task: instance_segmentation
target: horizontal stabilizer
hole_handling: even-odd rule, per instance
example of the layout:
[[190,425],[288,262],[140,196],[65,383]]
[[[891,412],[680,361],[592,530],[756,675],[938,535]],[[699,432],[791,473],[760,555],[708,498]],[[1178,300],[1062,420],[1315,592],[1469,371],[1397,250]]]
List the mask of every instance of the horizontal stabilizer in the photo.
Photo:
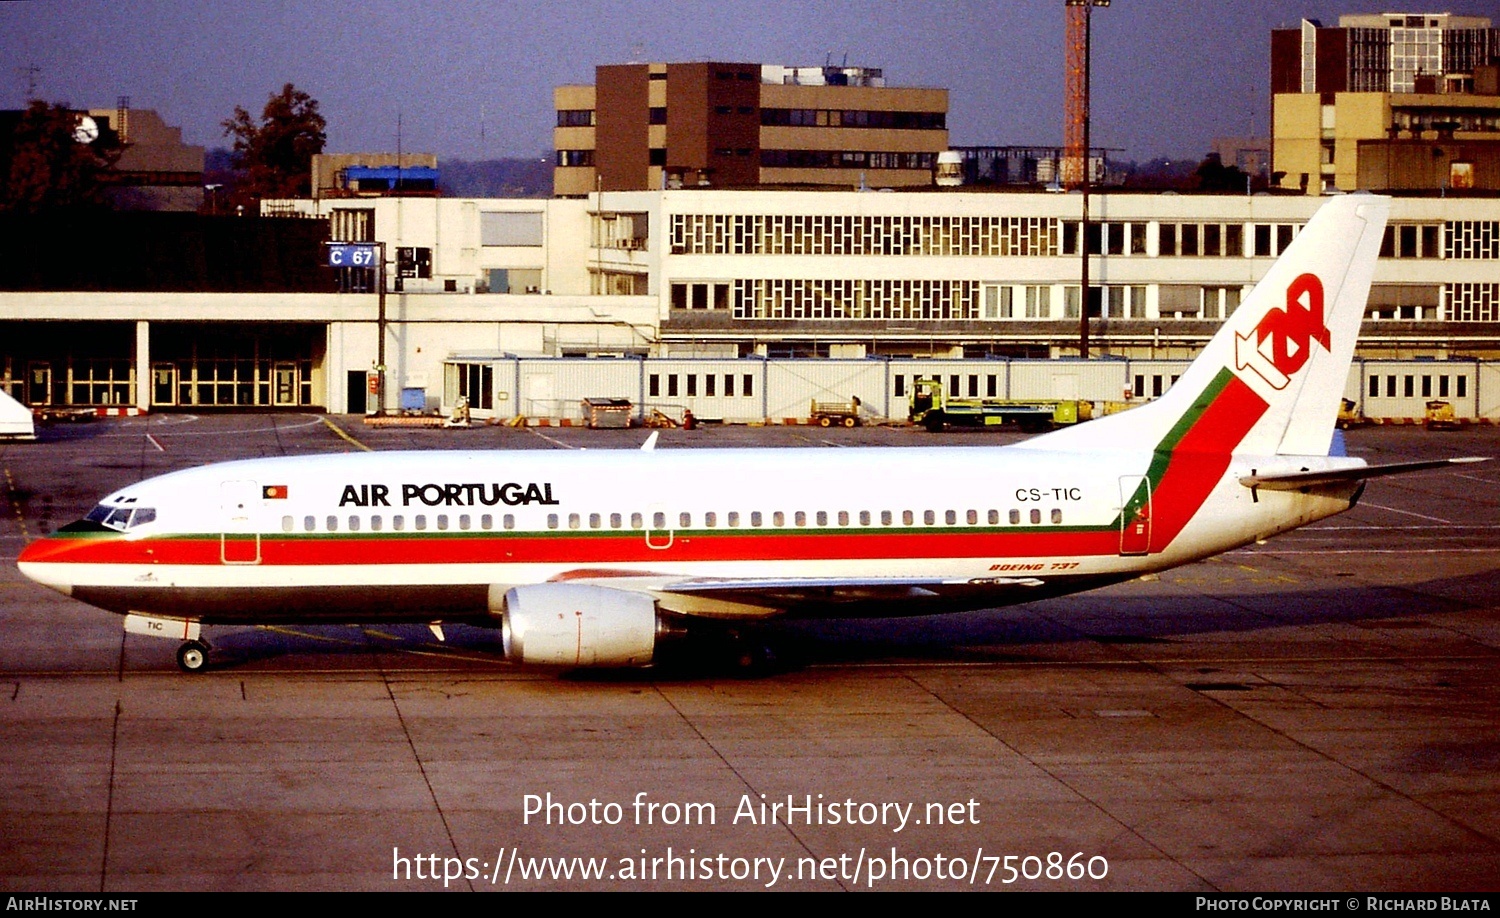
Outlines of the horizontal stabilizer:
[[1324,485],[1336,484],[1425,470],[1459,464],[1466,464],[1486,461],[1491,457],[1463,457],[1458,458],[1342,468],[1338,469],[1256,474],[1240,477],[1239,482],[1246,487],[1273,490],[1297,490]]

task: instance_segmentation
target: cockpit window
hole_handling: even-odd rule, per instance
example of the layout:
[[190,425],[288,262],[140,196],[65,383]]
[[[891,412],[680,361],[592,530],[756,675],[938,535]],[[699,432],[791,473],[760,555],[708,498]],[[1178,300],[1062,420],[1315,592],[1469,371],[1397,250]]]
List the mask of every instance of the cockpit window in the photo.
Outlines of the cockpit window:
[[112,530],[124,532],[129,529],[154,521],[157,516],[154,508],[145,507],[113,506],[99,504],[86,515],[85,519]]

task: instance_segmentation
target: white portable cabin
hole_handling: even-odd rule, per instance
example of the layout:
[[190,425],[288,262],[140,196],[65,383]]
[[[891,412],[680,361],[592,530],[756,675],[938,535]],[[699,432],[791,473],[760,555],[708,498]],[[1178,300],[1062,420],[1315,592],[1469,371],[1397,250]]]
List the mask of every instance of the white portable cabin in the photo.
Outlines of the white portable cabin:
[[9,440],[14,439],[35,440],[34,419],[30,410],[18,402],[2,389],[0,389],[0,439]]

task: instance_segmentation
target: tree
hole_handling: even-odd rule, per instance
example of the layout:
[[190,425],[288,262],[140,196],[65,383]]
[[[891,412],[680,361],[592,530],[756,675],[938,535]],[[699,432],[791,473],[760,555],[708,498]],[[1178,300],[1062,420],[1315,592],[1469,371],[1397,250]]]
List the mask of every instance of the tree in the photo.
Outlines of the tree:
[[280,92],[270,96],[257,123],[244,108],[236,106],[233,117],[222,122],[225,135],[234,138],[233,147],[237,165],[245,172],[245,179],[239,186],[240,193],[251,198],[304,197],[310,193],[311,158],[322,151],[326,141],[325,120],[319,112],[318,101],[288,82]]
[[1217,152],[1210,152],[1199,165],[1195,173],[1196,185],[1197,189],[1203,191],[1221,191],[1245,193],[1247,189],[1247,175],[1236,166],[1226,166]]
[[120,156],[117,136],[112,132],[99,132],[95,126],[91,136],[80,128],[93,123],[63,105],[33,100],[18,120],[11,140],[10,157],[4,172],[6,183],[0,198],[0,209],[33,214],[54,209],[99,206],[104,203],[106,176]]

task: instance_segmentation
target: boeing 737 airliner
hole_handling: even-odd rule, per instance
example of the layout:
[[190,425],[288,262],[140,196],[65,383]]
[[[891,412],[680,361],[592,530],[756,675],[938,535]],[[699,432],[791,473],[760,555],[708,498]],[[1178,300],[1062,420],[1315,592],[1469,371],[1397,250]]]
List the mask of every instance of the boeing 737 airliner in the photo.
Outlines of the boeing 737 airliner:
[[199,624],[457,622],[499,625],[508,659],[566,666],[649,664],[664,641],[704,619],[754,620],[783,615],[900,615],[995,607],[1089,589],[1205,558],[1349,509],[1367,477],[1440,465],[1436,462],[1370,468],[1361,460],[1328,454],[1385,223],[1387,199],[1349,194],[1326,203],[1173,387],[1151,404],[1006,447],[710,450],[399,452],[256,459],[181,471],[133,484],[105,498],[87,517],[25,547],[18,562],[26,576],[85,602],[126,615],[127,629],[176,637],[181,667],[197,671],[208,659]]

